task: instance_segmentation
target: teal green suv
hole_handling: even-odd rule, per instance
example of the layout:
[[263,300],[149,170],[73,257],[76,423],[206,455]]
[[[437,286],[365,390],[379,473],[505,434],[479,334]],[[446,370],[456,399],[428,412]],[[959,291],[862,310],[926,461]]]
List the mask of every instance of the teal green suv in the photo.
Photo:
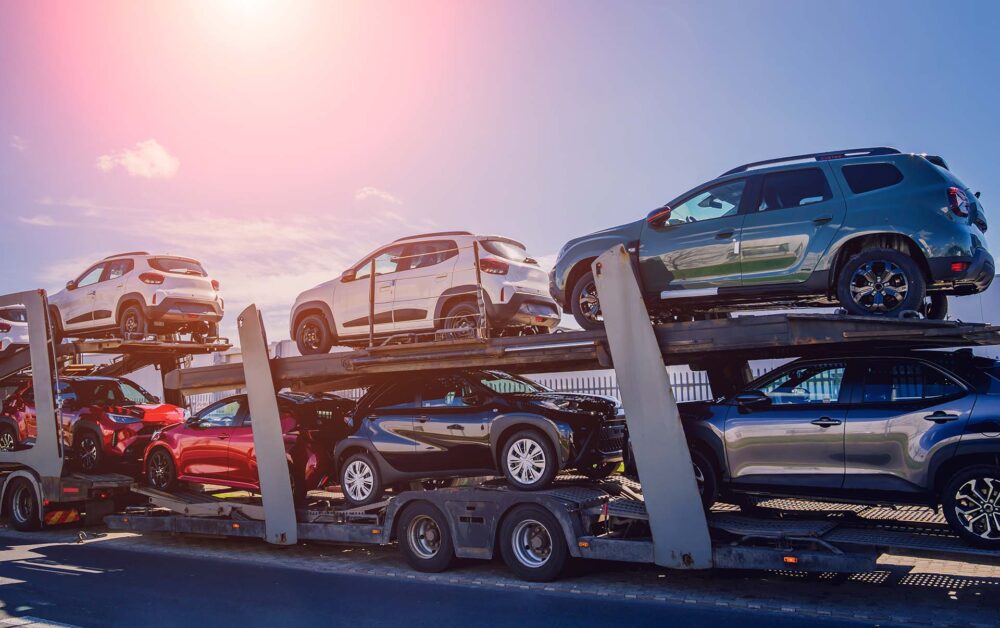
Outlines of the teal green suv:
[[652,315],[662,320],[687,319],[735,309],[838,306],[855,315],[946,317],[948,295],[974,294],[986,289],[994,277],[994,262],[985,243],[986,219],[978,196],[959,180],[940,156],[906,154],[892,148],[878,147],[792,156],[742,165],[689,191],[637,221],[572,240],[562,248],[550,277],[550,293],[586,329],[602,328],[603,320],[591,267],[591,261],[614,245],[622,244],[634,256],[643,293]]

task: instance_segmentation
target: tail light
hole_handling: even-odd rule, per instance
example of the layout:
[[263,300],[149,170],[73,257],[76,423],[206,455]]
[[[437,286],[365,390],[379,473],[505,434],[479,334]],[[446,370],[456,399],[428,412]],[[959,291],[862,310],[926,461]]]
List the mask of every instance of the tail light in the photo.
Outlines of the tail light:
[[220,290],[220,282],[217,280],[213,279],[212,281],[211,279],[211,284],[214,290],[217,292]]
[[165,279],[164,276],[157,273],[150,272],[146,272],[139,275],[139,279],[144,283],[152,285],[159,285],[163,283]]
[[493,258],[481,258],[479,264],[481,272],[496,275],[506,275],[509,270],[509,264],[501,260]]
[[960,217],[967,217],[969,214],[969,204],[967,195],[964,191],[957,187],[948,187],[949,208],[954,214]]
[[10,332],[12,328],[10,324],[6,323],[0,322],[0,333],[5,333]]

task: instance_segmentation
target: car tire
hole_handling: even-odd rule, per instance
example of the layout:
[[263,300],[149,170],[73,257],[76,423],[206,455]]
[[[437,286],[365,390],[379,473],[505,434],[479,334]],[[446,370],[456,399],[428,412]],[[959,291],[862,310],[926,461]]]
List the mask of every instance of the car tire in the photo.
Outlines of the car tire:
[[711,462],[706,455],[699,451],[692,449],[691,454],[695,477],[701,499],[705,510],[709,510],[716,501],[718,494],[718,479],[715,467]]
[[51,306],[50,311],[50,324],[52,339],[55,344],[60,344],[65,337],[65,332],[62,327],[60,315],[57,308]]
[[423,501],[416,501],[406,506],[399,521],[397,537],[400,550],[408,564],[415,570],[426,573],[439,573],[448,569],[455,560],[454,544],[448,522],[439,510],[431,504]]
[[304,478],[299,474],[289,465],[289,478],[293,501],[294,506],[297,508],[305,506],[307,501],[307,491]]
[[74,450],[77,466],[85,473],[94,473],[99,471],[103,467],[104,459],[102,447],[102,439],[96,432],[88,428],[78,431],[74,440]]
[[923,273],[918,265],[912,258],[898,250],[885,248],[875,248],[864,250],[848,259],[839,272],[836,291],[839,302],[848,314],[898,317],[909,311],[920,311],[923,307],[926,291],[926,283]]
[[314,314],[306,317],[297,325],[295,338],[297,347],[300,354],[305,355],[325,354],[329,352],[334,343],[333,333],[324,317],[318,314]]
[[[978,465],[959,471],[946,483],[941,496],[941,501],[945,517],[952,530],[967,542],[973,545],[993,550],[1000,550],[1000,466],[992,465]],[[992,493],[988,490],[990,486],[994,487]]]
[[585,330],[600,330],[604,329],[603,317],[596,289],[596,282],[592,271],[588,271],[576,281],[573,287],[570,298],[570,309],[578,325]]
[[12,479],[7,487],[6,510],[9,515],[10,524],[16,531],[32,531],[41,528],[40,506],[35,488],[29,480],[22,477]]
[[[532,429],[525,429],[515,433],[505,441],[499,460],[501,468],[508,482],[517,489],[527,491],[543,490],[551,484],[558,471],[559,463],[549,438],[542,433]],[[540,461],[540,468],[537,464],[527,465],[528,461]]]
[[341,467],[340,476],[341,490],[347,502],[354,506],[365,506],[380,501],[384,491],[378,466],[368,453],[358,453],[349,457]]
[[122,339],[128,339],[132,335],[138,334],[143,336],[148,333],[148,322],[140,306],[136,305],[131,305],[122,312],[119,322],[119,329]]
[[480,312],[476,303],[469,301],[461,301],[450,306],[445,314],[445,318],[442,324],[442,331],[447,332],[448,339],[463,338],[471,338],[477,336],[480,323]]
[[146,480],[151,488],[163,491],[170,491],[176,486],[176,468],[171,455],[164,447],[158,445],[150,454],[146,464]]
[[17,432],[14,427],[8,424],[0,424],[0,451],[7,452],[17,451],[20,447],[20,445]]
[[516,507],[504,518],[500,531],[499,539],[502,558],[510,570],[520,579],[532,582],[550,582],[556,580],[562,572],[568,559],[568,548],[562,528],[554,516],[545,507],[531,504]]
[[923,313],[926,319],[933,320],[945,320],[948,314],[948,299],[947,295],[939,293],[931,293],[927,298],[924,304]]

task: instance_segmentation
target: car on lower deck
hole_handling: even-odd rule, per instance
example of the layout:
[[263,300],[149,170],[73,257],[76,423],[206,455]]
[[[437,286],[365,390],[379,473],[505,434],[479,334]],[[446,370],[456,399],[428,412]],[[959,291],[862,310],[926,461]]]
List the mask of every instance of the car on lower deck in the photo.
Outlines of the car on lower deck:
[[929,318],[945,318],[948,296],[983,292],[993,280],[995,266],[986,241],[987,220],[979,195],[958,179],[940,156],[902,153],[887,146],[795,156],[742,165],[687,192],[638,220],[572,240],[562,248],[550,276],[550,293],[586,329],[600,329],[604,322],[590,264],[612,246],[623,245],[634,258],[645,301],[653,316],[666,320],[744,309],[780,309],[788,306],[839,307],[854,315],[905,316],[915,311]]
[[958,535],[975,544],[1000,550],[1000,363],[961,350],[952,352],[920,351],[818,360],[796,360],[750,383],[742,392],[721,400],[678,404],[706,507],[718,497],[738,500],[745,494],[791,496],[863,503],[941,505],[950,526]]
[[[332,346],[363,346],[368,343],[370,331],[379,341],[394,336],[438,334],[451,338],[473,336],[481,323],[482,311],[493,335],[503,335],[547,332],[560,323],[561,311],[548,292],[548,277],[520,242],[501,236],[481,236],[462,231],[425,234],[401,238],[368,254],[337,277],[300,294],[293,305],[290,317],[290,333],[302,355],[328,352]],[[479,302],[479,284],[482,288],[482,307]]]
[[539,490],[547,487],[559,471],[571,468],[596,479],[611,474],[622,460],[627,431],[624,418],[616,401],[595,395],[556,393],[521,377],[493,370],[440,374],[416,374],[375,385],[362,397],[352,416],[353,433],[337,445],[335,452],[336,467],[345,498],[355,506],[375,503],[387,487],[416,480],[503,475],[512,486],[522,490]]
[[[246,394],[223,399],[206,407],[185,422],[156,432],[144,453],[143,476],[151,487],[167,491],[174,489],[178,483],[197,483],[225,486],[260,492],[260,487],[249,403]],[[345,417],[355,405],[352,401],[332,395],[309,395],[290,393],[278,393],[279,418],[285,446],[287,462],[296,504],[304,502],[307,492],[324,487],[331,472],[330,456],[336,443],[348,434]]]

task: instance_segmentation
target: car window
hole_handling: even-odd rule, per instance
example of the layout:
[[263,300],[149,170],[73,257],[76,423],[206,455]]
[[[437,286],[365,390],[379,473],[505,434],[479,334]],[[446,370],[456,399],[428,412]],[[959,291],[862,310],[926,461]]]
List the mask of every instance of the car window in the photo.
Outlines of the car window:
[[479,242],[483,249],[492,254],[505,259],[516,262],[526,262],[529,258],[524,245],[510,240],[492,239],[486,239]]
[[430,241],[414,243],[407,246],[405,254],[405,260],[401,261],[398,270],[408,270],[431,267],[441,263],[457,255],[458,251],[456,243],[452,241]]
[[404,245],[399,245],[385,249],[358,266],[355,277],[357,279],[365,278],[370,276],[372,258],[375,262],[375,272],[376,276],[384,275],[394,273],[400,270],[400,265],[409,263],[408,259],[404,258]]
[[746,183],[744,179],[719,184],[698,193],[671,209],[670,215],[666,222],[667,226],[713,219],[737,214]]
[[802,404],[825,404],[836,403],[840,396],[845,369],[843,362],[805,365],[784,371],[757,388],[770,398],[773,405]]
[[404,383],[393,384],[388,386],[379,393],[372,404],[375,409],[380,410],[408,409],[417,407],[418,386],[410,382],[402,382]]
[[918,362],[880,362],[869,365],[866,369],[863,397],[865,403],[917,402],[933,399],[950,397],[964,392],[962,386],[939,370]]
[[467,403],[467,399],[474,393],[468,383],[457,377],[444,377],[431,380],[422,390],[421,401],[421,408],[443,408],[466,407],[476,404]]
[[484,371],[479,374],[479,381],[484,385],[495,392],[501,394],[526,394],[542,392],[546,391],[547,389],[528,380],[499,371]]
[[59,381],[56,385],[56,394],[55,399],[56,403],[71,404],[75,403],[78,399],[78,396],[69,383],[64,381]]
[[77,280],[76,285],[78,288],[88,286],[97,283],[101,278],[105,266],[104,262],[96,265],[90,269],[89,269]]
[[852,193],[859,194],[892,186],[900,183],[903,179],[903,175],[895,165],[887,163],[874,163],[870,164],[859,164],[843,166],[841,171]]
[[149,258],[148,263],[151,268],[164,272],[179,274],[185,274],[206,277],[207,273],[198,261],[181,258],[169,257],[159,257],[157,258]]
[[211,407],[198,416],[198,422],[204,427],[231,427],[237,424],[243,405],[242,400],[236,399]]
[[105,280],[116,279],[130,272],[134,267],[134,262],[130,259],[121,259],[110,262],[107,266],[107,274]]
[[758,210],[762,211],[798,207],[828,200],[833,197],[825,175],[818,167],[773,173],[764,176]]
[[27,312],[25,307],[11,307],[0,309],[0,319],[12,322],[27,323]]

